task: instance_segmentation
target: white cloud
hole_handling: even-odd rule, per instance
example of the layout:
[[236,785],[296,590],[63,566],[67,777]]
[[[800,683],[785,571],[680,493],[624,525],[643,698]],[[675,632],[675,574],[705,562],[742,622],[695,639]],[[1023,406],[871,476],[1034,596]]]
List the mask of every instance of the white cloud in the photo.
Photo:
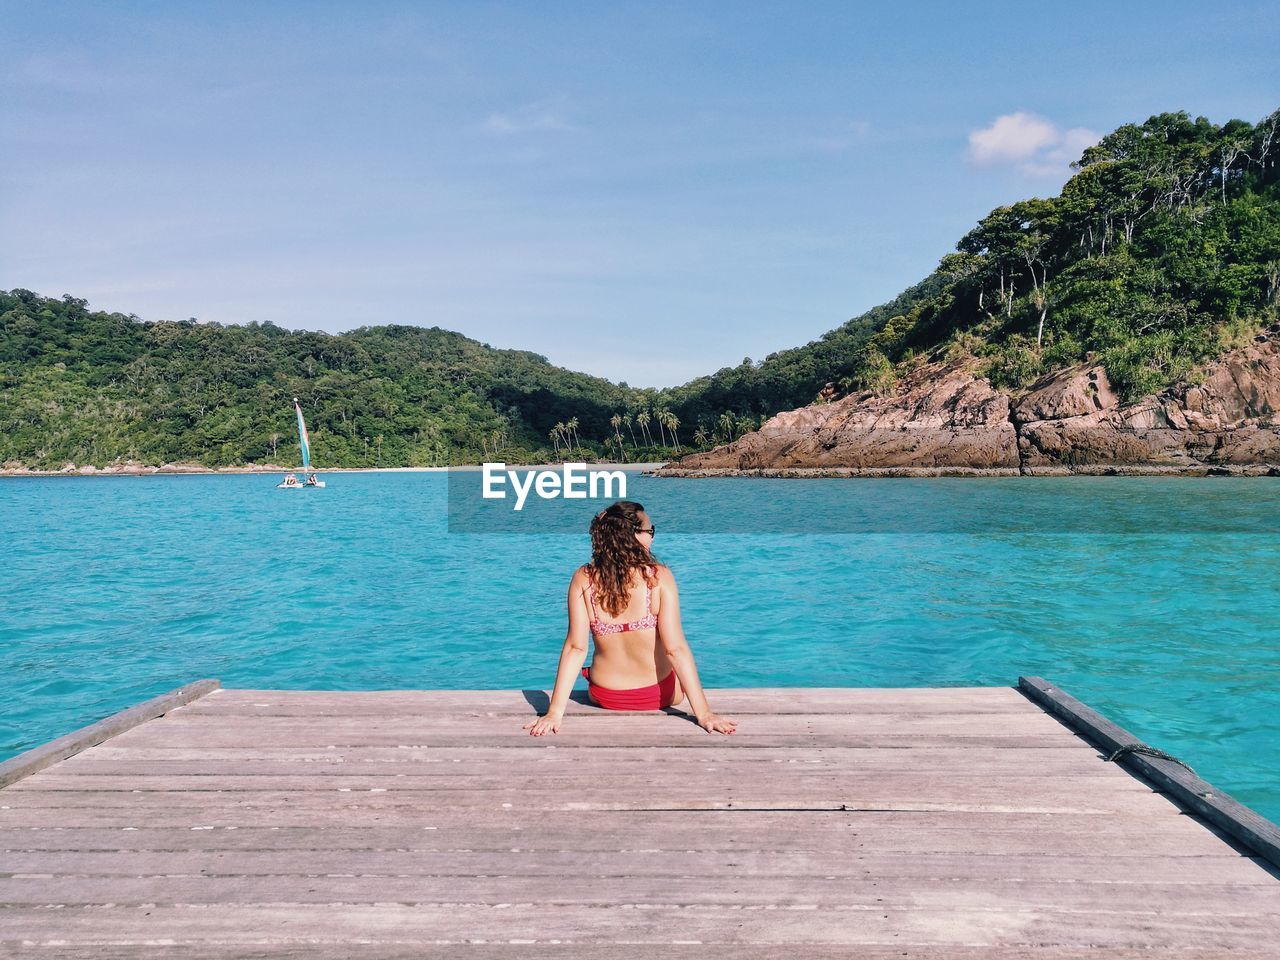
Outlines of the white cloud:
[[1057,141],[1058,134],[1053,124],[1032,114],[1020,112],[998,117],[989,127],[971,132],[969,136],[969,152],[971,159],[980,164],[1020,161],[1030,158],[1039,150]]
[[1073,128],[1063,131],[1050,121],[1031,113],[1017,112],[998,117],[990,126],[970,132],[968,155],[972,162],[985,166],[1012,164],[1023,174],[1034,176],[1056,176],[1066,173],[1070,163],[1078,159],[1084,148],[1098,142],[1100,135],[1086,128]]
[[491,114],[482,124],[482,129],[487,133],[497,136],[510,136],[536,132],[564,131],[572,129],[572,125],[563,117],[561,110],[556,109],[556,105],[543,101],[526,105],[512,112]]

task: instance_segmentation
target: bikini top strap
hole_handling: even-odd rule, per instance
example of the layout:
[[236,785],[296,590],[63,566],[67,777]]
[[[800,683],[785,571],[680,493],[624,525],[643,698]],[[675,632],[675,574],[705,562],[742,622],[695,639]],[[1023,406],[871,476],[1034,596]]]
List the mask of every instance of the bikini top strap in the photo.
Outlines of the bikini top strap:
[[[595,610],[593,599],[594,595],[594,587],[588,574],[588,585],[585,592],[588,602],[590,610],[591,621],[594,622],[599,620]],[[645,587],[645,597],[646,615],[651,614],[651,590],[642,568],[641,573],[641,577]]]
[[585,594],[589,605],[591,622],[594,622],[598,620],[595,610],[593,600],[593,587],[590,578],[589,572],[587,575],[587,587]]

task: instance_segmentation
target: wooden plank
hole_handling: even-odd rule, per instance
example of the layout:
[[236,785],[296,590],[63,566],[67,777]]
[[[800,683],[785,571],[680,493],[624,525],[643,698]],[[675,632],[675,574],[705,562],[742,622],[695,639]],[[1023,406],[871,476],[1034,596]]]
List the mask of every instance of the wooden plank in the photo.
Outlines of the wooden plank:
[[0,790],[66,758],[164,715],[177,708],[217,689],[220,685],[217,679],[205,679],[186,685],[131,707],[11,758],[0,764]]
[[390,904],[289,904],[155,905],[113,908],[77,907],[0,910],[0,941],[123,943],[169,941],[179,944],[215,941],[224,946],[284,942],[361,943],[423,939],[439,944],[502,941],[668,944],[674,940],[740,944],[833,945],[892,942],[901,951],[916,945],[1078,946],[1104,950],[1145,948],[1216,949],[1220,955],[1252,950],[1280,938],[1280,921],[1273,915],[1203,913],[1184,916],[1162,912],[1136,916],[1130,911],[1082,912],[1049,908],[1009,910],[1003,906],[893,909],[870,902],[820,910],[808,903],[751,909],[733,905],[677,906],[623,901],[610,910],[588,905],[564,906],[515,901],[501,906]]
[[171,827],[147,825],[72,827],[57,823],[40,827],[0,827],[0,850],[139,851],[297,850],[301,849],[437,851],[577,850],[582,853],[654,850],[713,852],[824,849],[852,856],[862,853],[925,855],[954,854],[996,857],[1031,853],[1060,856],[1238,856],[1231,841],[1187,818],[1177,818],[1145,831],[1143,818],[1058,814],[995,814],[960,812],[849,811],[812,813],[761,811],[637,816],[605,811],[592,816],[590,829],[584,829],[580,815],[555,812],[539,815],[539,822],[463,817],[452,811],[437,811],[428,819],[406,824],[214,825],[192,825],[190,820]]
[[[112,795],[126,794],[132,803],[138,794],[164,794],[166,798],[198,803],[206,794],[256,796],[376,791],[411,797],[417,803],[433,792],[560,790],[578,795],[638,791],[649,787],[662,794],[689,785],[712,796],[743,792],[743,774],[728,765],[684,771],[678,776],[668,769],[656,770],[651,766],[633,765],[628,769],[603,772],[592,766],[567,769],[560,765],[539,769],[536,764],[504,774],[494,764],[485,772],[440,771],[432,775],[313,775],[308,772],[283,775],[101,774],[44,774],[5,794],[6,805],[18,797],[53,794],[82,795],[84,806],[111,801]],[[820,796],[833,790],[922,791],[982,794],[997,790],[1013,796],[1036,795],[1071,787],[1080,780],[1080,772],[1072,770],[1056,775],[1025,776],[1016,771],[995,779],[990,772],[959,768],[946,771],[921,769],[897,770],[870,769],[844,770],[816,767],[783,770],[770,765],[750,779],[749,793],[781,791],[789,795],[801,790]],[[1101,772],[1088,778],[1088,791],[1152,793],[1152,786],[1116,768],[1108,770],[1100,764]],[[608,786],[595,782],[607,774]]]
[[554,877],[583,872],[595,876],[668,877],[674,874],[724,878],[786,876],[799,877],[910,878],[952,880],[1173,883],[1187,885],[1236,883],[1275,886],[1275,874],[1261,860],[1237,855],[1199,855],[1191,862],[1186,855],[969,854],[863,853],[852,847],[790,844],[787,849],[690,850],[668,843],[664,848],[635,849],[630,839],[617,837],[615,856],[592,858],[589,865],[571,838],[563,838],[558,849],[521,847],[497,850],[337,850],[331,849],[182,851],[180,857],[165,851],[5,851],[0,877],[61,876],[129,877],[148,876],[355,876],[367,878],[429,876],[523,876]]
[[[196,829],[220,827],[337,827],[358,825],[398,827],[431,826],[436,815],[413,805],[389,806],[351,801],[324,806],[272,806],[240,805],[217,809],[166,809],[162,806],[144,806],[135,810],[81,808],[0,810],[0,827],[162,827]],[[1157,804],[1137,806],[1089,800],[1061,800],[1038,803],[982,803],[975,801],[906,800],[890,805],[881,800],[859,803],[850,797],[841,804],[819,805],[807,797],[766,801],[724,801],[699,799],[653,808],[618,801],[599,803],[575,803],[569,801],[521,806],[527,812],[542,816],[552,813],[576,813],[584,823],[602,813],[648,814],[672,809],[682,813],[778,812],[783,813],[806,812],[842,813],[887,810],[914,813],[983,813],[1090,814],[1096,817],[1114,817],[1124,814],[1132,829],[1143,829],[1142,818],[1168,817],[1172,810]],[[456,808],[473,818],[483,818],[486,813],[501,814],[503,806],[520,807],[520,798],[513,794],[509,800]]]
[[[587,822],[577,811],[557,810],[537,811],[536,817],[513,805],[487,810],[472,810],[440,805],[422,811],[421,821],[400,824],[341,825],[325,832],[326,843],[342,842],[342,836],[367,837],[369,846],[393,845],[423,829],[455,831],[477,840],[479,848],[491,848],[485,837],[523,834],[573,840],[588,849],[606,849],[618,836],[639,839],[670,834],[686,846],[698,846],[687,838],[754,837],[761,843],[786,833],[792,842],[809,832],[826,844],[832,834],[876,829],[903,830],[914,825],[924,829],[954,829],[961,832],[983,831],[1045,833],[1057,829],[1065,835],[1095,831],[1111,838],[1145,824],[1153,837],[1172,832],[1184,837],[1227,835],[1191,816],[1178,815],[1152,820],[1148,806],[1104,817],[1092,812],[926,811],[885,809],[809,810],[750,810],[699,811],[676,808],[638,811],[599,811]],[[77,827],[69,823],[46,826],[0,825],[0,836],[6,845],[13,837],[106,836],[137,840],[148,835],[169,836],[171,832],[197,842],[186,818],[176,830],[150,831],[153,826]],[[295,831],[284,826],[267,825],[265,836],[303,836],[306,825]],[[592,846],[597,834],[607,839],[604,847]],[[497,838],[498,850],[514,845]],[[437,837],[421,838],[434,844]],[[1172,803],[1164,809],[1177,812]]]
[[690,874],[675,857],[667,876],[633,876],[598,873],[589,863],[557,877],[501,874],[490,876],[447,875],[398,877],[276,875],[272,876],[0,877],[0,903],[13,905],[258,904],[400,903],[424,906],[527,903],[615,908],[623,904],[770,908],[791,907],[905,910],[985,909],[1010,911],[1045,909],[1175,915],[1182,919],[1200,916],[1273,917],[1280,932],[1280,884],[1208,883],[1193,885],[1144,882],[1135,878],[1116,882],[1062,882],[1054,880],[948,878],[757,875],[739,874],[709,878],[695,867]]
[[[880,701],[902,701],[933,702],[954,699],[1001,701],[1012,704],[1019,702],[1016,685],[990,685],[974,686],[957,685],[953,686],[889,687],[825,687],[707,688],[708,694],[739,698],[741,702],[769,707],[782,698],[808,703],[825,702],[844,704]],[[426,689],[334,690],[235,687],[225,689],[218,699],[229,703],[266,702],[324,703],[329,700],[350,700],[394,702],[405,700],[429,701],[450,709],[469,703],[488,705],[521,702],[548,692],[541,689],[482,688],[470,689]]]
[[[844,747],[901,749],[919,746],[1040,749],[1081,745],[1081,739],[1065,730],[1028,735],[998,730],[985,734],[963,735],[897,735],[892,733],[780,734],[740,731],[730,736],[710,735],[697,728],[687,733],[636,728],[594,733],[585,731],[535,738],[517,729],[514,734],[464,730],[445,732],[426,729],[404,734],[364,734],[357,730],[342,734],[321,729],[301,732],[284,742],[301,751],[343,748],[379,747],[408,749],[485,748],[538,751],[555,744],[571,743],[582,748],[600,747],[661,748],[675,746],[714,751],[813,747],[826,749]],[[252,748],[251,739],[243,732],[213,731],[204,733],[192,732],[180,738],[154,737],[128,741],[131,746],[150,748],[177,747],[205,750]]]
[[[1245,806],[1180,765],[1167,760],[1130,753],[1119,761],[1166,792],[1178,803],[1214,824],[1275,865],[1280,867],[1280,827]],[[1070,695],[1039,677],[1019,677],[1019,689],[1038,704],[1109,753],[1129,745],[1148,746],[1139,739]]]
[[[550,694],[542,690],[400,691],[262,691],[226,690],[224,695],[200,703],[195,711],[201,715],[266,715],[295,716],[420,714],[424,710],[431,713],[474,713],[511,716],[532,716],[546,709]],[[719,713],[776,716],[797,713],[859,714],[881,712],[945,713],[1028,712],[1033,706],[1012,687],[950,688],[819,688],[723,689],[706,691]],[[600,713],[581,690],[575,691],[569,715]]]
[[[223,944],[152,944],[142,943],[110,944],[95,940],[77,942],[75,949],[60,939],[49,945],[26,943],[14,947],[15,956],[82,956],[100,960],[224,960],[232,955],[238,960],[349,960],[353,955],[368,956],[375,946],[378,960],[596,960],[605,955],[611,960],[654,960],[656,946],[663,960],[850,960],[851,945],[777,944],[758,942],[739,944],[667,941],[641,944],[615,941],[569,942],[556,938],[541,943],[522,938],[499,942],[493,939],[443,944],[425,939],[360,939],[360,952],[356,954],[349,940],[236,944],[233,951]],[[1036,944],[1032,953],[1027,946],[911,945],[907,951],[897,944],[856,944],[856,960],[1029,960],[1099,960],[1102,955],[1095,947]],[[1224,960],[1221,948],[1176,948],[1162,948],[1158,960]],[[1105,960],[1154,960],[1151,948],[1106,948]],[[1262,948],[1231,951],[1229,960],[1275,960],[1274,950]],[[85,950],[71,954],[68,949]]]
[[464,746],[416,745],[302,748],[272,744],[246,744],[229,747],[196,749],[180,745],[160,746],[127,746],[112,741],[63,761],[58,771],[77,771],[128,763],[261,762],[302,765],[353,762],[382,763],[393,767],[399,763],[471,765],[568,762],[578,764],[690,762],[700,765],[713,764],[749,765],[771,763],[789,766],[817,763],[856,767],[882,760],[915,762],[928,765],[949,760],[964,761],[977,768],[989,762],[1024,762],[1029,765],[1068,762],[1109,770],[1108,765],[1097,763],[1105,755],[1089,748],[1083,739],[1074,736],[1043,746],[1024,747],[1002,741],[982,746],[910,739],[891,744],[832,746],[800,743],[783,747],[760,747],[717,755],[700,748],[702,740],[646,746],[586,745],[555,737],[529,738],[539,750],[517,753],[514,748],[526,745],[524,739],[497,746]]
[[923,748],[944,749],[1079,749],[1086,741],[1062,727],[1026,735],[1007,731],[968,735],[948,735],[944,733],[899,735],[892,732],[877,732],[818,735],[802,732],[783,734],[746,730],[730,736],[712,735],[684,721],[673,721],[673,728],[620,727],[601,731],[580,730],[534,738],[516,726],[513,732],[490,732],[482,730],[437,731],[424,722],[421,729],[400,735],[361,735],[358,730],[336,736],[319,729],[297,734],[288,741],[275,740],[270,748],[243,731],[184,732],[182,736],[137,737],[138,730],[122,734],[118,748],[134,750],[187,750],[189,755],[224,750],[247,752],[287,749],[302,753],[341,749],[445,751],[517,750],[538,751],[556,748],[650,750],[685,749],[720,752],[727,761],[729,750],[877,749],[899,750]]
[[[236,733],[246,739],[291,738],[318,728],[342,735],[363,731],[372,733],[421,736],[425,734],[471,732],[529,737],[521,727],[537,715],[530,713],[519,716],[450,713],[441,717],[427,710],[417,714],[378,716],[341,714],[320,718],[297,716],[192,715],[183,711],[145,729],[145,734],[173,738],[210,733]],[[1027,711],[1005,711],[998,713],[971,713],[921,714],[905,712],[889,712],[865,714],[799,713],[771,716],[746,725],[735,736],[750,732],[815,735],[882,732],[899,734],[930,733],[969,735],[999,732],[1062,734],[1061,724],[1034,707]],[[558,738],[567,739],[568,730],[600,736],[620,734],[637,730],[700,737],[709,736],[688,715],[672,713],[602,711],[566,718]],[[133,731],[129,743],[141,742],[143,730]]]
[[[135,759],[126,754],[118,759],[99,759],[95,751],[71,758],[41,777],[42,789],[80,777],[81,789],[102,788],[110,777],[266,778],[302,776],[318,779],[333,777],[389,778],[427,782],[434,778],[492,775],[495,769],[508,769],[516,778],[537,774],[609,777],[656,769],[674,780],[727,769],[744,778],[784,771],[799,777],[817,772],[871,775],[902,771],[933,771],[942,776],[964,774],[996,778],[1007,775],[1026,777],[1060,776],[1130,778],[1134,775],[1113,764],[1104,764],[1089,750],[987,750],[962,751],[927,749],[846,751],[842,756],[822,749],[791,759],[768,757],[766,749],[737,751],[733,764],[705,751],[667,750],[668,757],[645,759],[638,749],[636,757],[594,757],[581,750],[498,752],[490,759],[480,759],[453,751],[398,751],[401,756],[391,759],[366,758],[363,750],[331,751],[327,754],[282,752],[275,758],[253,757],[222,759],[234,751],[189,751],[193,759]],[[592,753],[612,753],[608,748],[599,748]],[[195,759],[203,752],[209,759]]]
[[[332,763],[212,762],[202,770],[197,761],[110,764],[53,775],[27,787],[26,791],[150,789],[167,789],[212,790],[314,789],[390,787],[417,789],[449,788],[464,780],[501,780],[496,763],[473,764],[426,762],[369,762],[350,760]],[[623,761],[597,765],[566,762],[542,763],[521,758],[511,764],[511,778],[520,783],[534,777],[576,782],[599,777],[646,778],[661,783],[694,779],[711,783],[726,777],[771,779],[783,776],[807,783],[824,776],[847,780],[877,777],[931,776],[940,779],[996,779],[1008,776],[1023,780],[1072,778],[1136,784],[1135,789],[1152,790],[1151,786],[1123,769],[1098,763],[1059,763],[1030,767],[1025,763],[990,763],[980,773],[974,765],[951,761],[928,766],[923,763],[869,763],[854,767],[817,763],[800,766],[780,766],[771,762],[730,766],[722,762],[671,762],[655,770],[655,765]]]
[[732,736],[711,735],[684,718],[652,716],[566,723],[558,735],[532,738],[516,719],[509,722],[487,718],[436,723],[432,718],[389,722],[381,718],[364,719],[351,717],[312,721],[301,718],[267,718],[222,722],[220,718],[164,719],[121,735],[119,748],[174,748],[203,749],[247,747],[264,743],[303,750],[349,747],[433,748],[457,746],[539,749],[555,745],[587,747],[712,747],[723,750],[763,747],[817,748],[1003,745],[1021,747],[1051,747],[1082,743],[1079,737],[1042,712],[1030,718],[995,715],[987,722],[981,716],[959,715],[912,717],[885,714],[862,718],[825,715],[780,717],[758,726],[740,726]]
[[120,791],[46,791],[34,788],[6,793],[0,806],[0,822],[21,811],[96,811],[105,817],[137,812],[170,812],[195,817],[211,814],[226,815],[239,811],[313,811],[354,810],[411,812],[445,804],[456,809],[501,809],[505,803],[526,812],[546,810],[605,810],[718,809],[730,806],[787,809],[897,808],[910,809],[963,807],[983,809],[1176,814],[1177,808],[1147,785],[1129,778],[1092,780],[1089,792],[1070,789],[1075,778],[1030,778],[992,782],[983,778],[954,779],[896,774],[891,777],[859,778],[816,777],[801,783],[792,778],[739,781],[731,777],[670,784],[662,778],[620,778],[616,784],[585,783],[578,779],[531,778],[524,782],[479,777],[453,788],[418,790],[390,788],[239,791],[142,790]]

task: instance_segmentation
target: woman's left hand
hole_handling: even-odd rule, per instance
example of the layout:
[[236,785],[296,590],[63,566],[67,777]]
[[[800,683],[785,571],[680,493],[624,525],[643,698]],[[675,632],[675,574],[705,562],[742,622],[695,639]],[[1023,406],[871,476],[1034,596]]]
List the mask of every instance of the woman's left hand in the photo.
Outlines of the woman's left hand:
[[709,733],[717,732],[728,735],[734,733],[736,729],[736,721],[729,718],[723,718],[713,713],[708,713],[706,716],[697,720],[698,724]]
[[545,715],[527,724],[523,725],[522,729],[530,729],[530,736],[540,736],[545,735],[548,731],[554,733],[558,733],[562,722],[562,717],[549,715]]

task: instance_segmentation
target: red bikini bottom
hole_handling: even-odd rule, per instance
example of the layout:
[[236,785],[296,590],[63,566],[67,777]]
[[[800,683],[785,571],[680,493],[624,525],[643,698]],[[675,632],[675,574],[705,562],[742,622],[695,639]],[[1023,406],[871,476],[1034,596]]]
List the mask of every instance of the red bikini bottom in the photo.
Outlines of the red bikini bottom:
[[653,685],[629,689],[613,689],[601,687],[591,682],[588,668],[583,667],[582,674],[589,682],[588,693],[592,700],[605,709],[618,710],[654,710],[669,706],[672,702],[677,678],[674,670],[670,671],[667,676]]

